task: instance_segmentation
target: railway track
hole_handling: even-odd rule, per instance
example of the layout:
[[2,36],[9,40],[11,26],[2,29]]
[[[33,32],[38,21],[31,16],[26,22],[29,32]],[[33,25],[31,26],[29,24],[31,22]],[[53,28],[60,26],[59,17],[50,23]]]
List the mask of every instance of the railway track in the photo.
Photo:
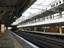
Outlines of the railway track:
[[31,32],[15,32],[16,34],[20,36],[34,44],[40,47],[41,48],[64,48],[64,36],[58,35],[53,35],[49,34],[51,35],[47,34],[44,34]]

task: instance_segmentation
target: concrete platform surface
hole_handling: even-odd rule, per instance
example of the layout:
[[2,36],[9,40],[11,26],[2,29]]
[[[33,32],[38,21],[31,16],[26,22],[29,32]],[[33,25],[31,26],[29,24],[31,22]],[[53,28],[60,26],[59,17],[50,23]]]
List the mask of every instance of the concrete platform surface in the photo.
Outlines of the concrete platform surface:
[[5,34],[2,34],[2,36],[0,36],[0,48],[22,48],[22,46],[18,43],[16,39],[14,39],[10,33],[8,32],[10,31],[5,31]]

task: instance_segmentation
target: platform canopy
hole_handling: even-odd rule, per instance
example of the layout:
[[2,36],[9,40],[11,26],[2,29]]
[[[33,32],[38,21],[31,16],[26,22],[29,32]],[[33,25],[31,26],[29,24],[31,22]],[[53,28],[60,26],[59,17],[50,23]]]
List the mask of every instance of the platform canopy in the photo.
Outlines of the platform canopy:
[[23,21],[28,19],[39,14],[40,14],[50,8],[51,5],[50,4],[54,1],[56,0],[38,0],[30,6],[26,11],[22,13],[22,16],[15,21],[12,25],[16,25],[22,22]]

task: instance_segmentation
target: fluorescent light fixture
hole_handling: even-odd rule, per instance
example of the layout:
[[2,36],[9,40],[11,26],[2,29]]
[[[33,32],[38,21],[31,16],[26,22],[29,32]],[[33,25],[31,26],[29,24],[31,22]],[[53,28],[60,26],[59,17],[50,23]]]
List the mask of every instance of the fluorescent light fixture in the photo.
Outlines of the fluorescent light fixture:
[[10,25],[18,25],[21,21],[22,20],[14,22]]
[[21,27],[23,25],[18,25],[17,28]]
[[8,27],[8,29],[12,29],[12,27]]

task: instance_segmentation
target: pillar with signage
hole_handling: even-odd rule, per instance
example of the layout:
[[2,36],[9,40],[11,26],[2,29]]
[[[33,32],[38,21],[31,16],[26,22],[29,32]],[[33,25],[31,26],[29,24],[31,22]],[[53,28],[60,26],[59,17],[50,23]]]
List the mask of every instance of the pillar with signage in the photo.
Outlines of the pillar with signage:
[[0,22],[0,33],[4,33],[5,31],[5,25],[3,21],[1,19]]
[[62,28],[63,27],[59,26],[59,31],[61,35],[62,33]]
[[1,24],[1,33],[4,33],[5,31],[5,25],[3,24]]

